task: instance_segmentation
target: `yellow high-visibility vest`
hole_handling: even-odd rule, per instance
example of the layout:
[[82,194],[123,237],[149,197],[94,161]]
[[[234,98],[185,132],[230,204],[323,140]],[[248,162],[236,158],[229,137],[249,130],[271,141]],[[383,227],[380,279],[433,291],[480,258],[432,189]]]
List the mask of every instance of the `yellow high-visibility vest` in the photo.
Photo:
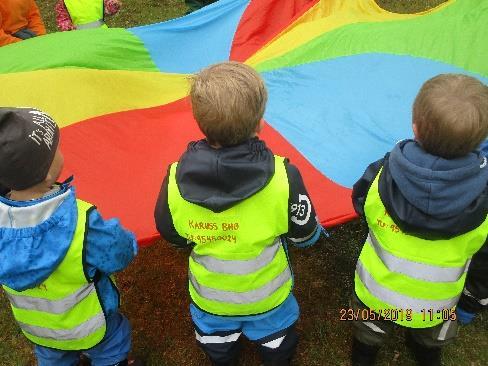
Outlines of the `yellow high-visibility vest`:
[[65,5],[77,30],[96,28],[108,28],[104,21],[104,0],[64,0]]
[[102,340],[106,331],[106,320],[93,282],[85,276],[83,265],[83,252],[87,215],[92,205],[81,200],[77,200],[78,215],[77,224],[72,241],[64,259],[51,275],[41,284],[35,288],[19,292],[4,286],[3,287],[10,302],[13,314],[23,333],[29,340],[38,345],[63,350],[79,350],[92,348]]
[[196,244],[189,259],[189,289],[192,300],[200,309],[213,314],[238,316],[256,314],[266,312],[280,305],[291,292],[293,280],[287,256],[280,236],[288,232],[288,214],[289,184],[284,163],[284,158],[275,156],[275,173],[266,186],[253,195],[230,208],[218,213],[187,201],[181,196],[176,180],[177,163],[173,164],[170,169],[168,187],[168,202],[176,231],[183,237]]
[[445,321],[454,319],[454,311],[464,287],[470,259],[485,243],[488,233],[488,218],[478,228],[450,239],[428,240],[406,234],[399,228],[388,214],[379,194],[378,185],[380,171],[373,182],[368,192],[364,208],[365,214],[369,229],[369,233],[358,260],[355,277],[355,291],[359,299],[378,314],[403,326],[411,328],[423,328],[432,327]]

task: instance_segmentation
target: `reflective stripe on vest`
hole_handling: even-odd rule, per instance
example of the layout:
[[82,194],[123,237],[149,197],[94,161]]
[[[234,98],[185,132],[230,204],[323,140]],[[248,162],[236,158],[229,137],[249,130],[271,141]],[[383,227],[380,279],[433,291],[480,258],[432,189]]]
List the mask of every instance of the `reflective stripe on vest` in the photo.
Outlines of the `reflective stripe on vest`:
[[260,255],[255,258],[247,260],[223,260],[208,256],[203,256],[199,255],[194,252],[191,253],[191,258],[197,263],[205,267],[209,271],[219,273],[239,275],[249,274],[257,271],[272,262],[281,248],[281,242],[279,238],[277,238],[272,245],[265,248]]
[[265,285],[257,289],[245,292],[224,291],[206,287],[199,284],[192,273],[189,274],[191,284],[201,296],[210,300],[234,304],[243,304],[254,303],[266,298],[273,294],[275,292],[291,279],[291,270],[287,267],[280,275]]
[[77,30],[81,30],[88,29],[98,28],[102,27],[105,23],[102,19],[96,21],[84,24],[77,25],[76,28]]
[[26,337],[34,343],[43,346],[63,350],[76,350],[92,348],[103,339],[106,329],[105,317],[94,284],[85,277],[83,265],[83,251],[87,216],[92,206],[84,201],[77,200],[77,223],[71,244],[64,258],[59,265],[44,282],[34,288],[19,292],[4,286],[7,296],[10,301],[13,314]]
[[217,213],[182,199],[176,180],[177,165],[173,164],[170,169],[168,184],[168,202],[176,232],[196,244],[189,259],[189,290],[193,302],[204,311],[219,315],[248,315],[266,312],[281,304],[289,295],[293,283],[286,253],[279,236],[288,232],[288,208],[289,186],[283,157],[275,157],[275,173],[266,186],[252,196],[221,212]]
[[91,26],[85,27],[88,25],[98,23],[98,28],[104,25],[103,19],[104,19],[104,0],[64,0],[65,5],[70,15],[72,21],[76,28],[77,29],[95,28],[95,26]]
[[56,314],[61,314],[66,312],[82,301],[85,298],[96,291],[94,283],[89,283],[84,286],[74,293],[64,298],[54,301],[45,299],[21,295],[17,295],[7,292],[6,294],[11,303],[15,308],[27,310],[33,310]]
[[396,256],[385,250],[380,244],[372,231],[370,231],[365,245],[371,245],[378,256],[389,270],[393,272],[402,273],[416,279],[432,282],[457,282],[467,270],[468,266],[467,265],[459,267],[446,267],[436,266],[404,259]]
[[66,341],[75,341],[79,339],[82,339],[94,333],[101,328],[105,326],[105,318],[103,312],[101,312],[77,327],[68,330],[62,329],[54,329],[43,327],[30,325],[20,322],[18,323],[23,331],[33,335],[47,339]]
[[384,309],[395,309],[409,315],[408,319],[404,316],[393,321],[409,328],[425,328],[434,326],[446,320],[439,316],[446,309],[453,309],[456,305],[463,289],[471,257],[478,251],[485,242],[488,232],[488,219],[474,230],[450,239],[440,240],[428,240],[403,233],[388,214],[381,200],[378,189],[380,171],[373,181],[366,198],[364,210],[370,232],[365,242],[358,261],[355,278],[355,291],[359,299],[370,308],[380,312]]
[[435,300],[424,300],[410,297],[384,287],[376,281],[364,266],[360,260],[358,260],[356,271],[357,274],[368,291],[374,296],[380,299],[388,299],[388,304],[396,309],[404,309],[402,310],[410,309],[418,313],[432,309],[435,314],[439,310],[451,308],[456,305],[459,298],[459,296],[444,300],[437,301]]

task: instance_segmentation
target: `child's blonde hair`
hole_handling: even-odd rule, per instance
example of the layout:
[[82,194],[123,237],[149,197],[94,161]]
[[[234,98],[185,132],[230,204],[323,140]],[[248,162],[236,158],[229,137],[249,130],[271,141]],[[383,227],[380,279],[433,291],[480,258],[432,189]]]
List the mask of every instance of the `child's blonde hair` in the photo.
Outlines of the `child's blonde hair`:
[[255,70],[244,64],[236,62],[225,62],[210,66],[202,70],[192,78],[190,94],[193,114],[201,130],[210,144],[217,144],[221,146],[229,146],[241,143],[253,136],[257,131],[264,112],[267,99],[267,92],[263,80]]
[[431,154],[448,159],[461,157],[476,149],[488,134],[488,87],[473,77],[459,74],[441,74],[425,82],[418,94],[413,105],[413,121],[417,130],[417,137],[424,150]]

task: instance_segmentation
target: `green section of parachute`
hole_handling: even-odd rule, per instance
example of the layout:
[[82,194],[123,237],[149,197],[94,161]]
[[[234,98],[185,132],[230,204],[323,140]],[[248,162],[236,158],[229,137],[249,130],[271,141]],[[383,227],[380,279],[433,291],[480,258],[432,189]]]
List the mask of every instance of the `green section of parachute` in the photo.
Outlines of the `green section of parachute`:
[[488,0],[459,0],[441,10],[417,18],[395,21],[358,23],[345,26],[324,34],[301,46],[281,56],[258,64],[256,68],[262,72],[345,56],[369,53],[384,53],[422,57],[450,64],[488,77]]
[[113,28],[111,29],[95,29],[55,33],[30,39],[0,48],[0,73],[9,73],[71,67],[110,70],[159,71],[141,40],[130,32],[124,29]]

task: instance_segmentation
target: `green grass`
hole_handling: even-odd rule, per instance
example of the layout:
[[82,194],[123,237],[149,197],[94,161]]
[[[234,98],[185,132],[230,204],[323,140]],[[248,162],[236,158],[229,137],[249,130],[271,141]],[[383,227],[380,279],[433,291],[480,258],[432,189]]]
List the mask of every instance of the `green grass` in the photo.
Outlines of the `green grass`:
[[[193,331],[188,313],[187,276],[187,253],[175,251],[162,242],[143,250],[133,264],[117,279],[123,298],[122,310],[131,320],[133,327],[133,354],[147,360],[148,365],[161,366],[199,366],[205,364],[205,358],[194,344]],[[295,364],[305,366],[348,365],[351,328],[349,324],[339,321],[339,309],[347,306],[352,289],[353,270],[366,229],[358,220],[334,229],[332,238],[307,250],[292,249],[291,253],[296,280],[296,294],[301,306],[302,315],[298,327],[302,338]],[[474,324],[461,329],[459,338],[454,345],[446,347],[444,358],[446,366],[480,366],[488,364],[488,315],[485,311]],[[157,22],[184,14],[186,7],[183,0],[124,0],[123,7],[119,14],[107,20],[111,27],[129,27]],[[15,365],[34,365],[31,345],[24,338],[13,320],[7,301],[0,293],[0,366]],[[378,366],[409,366],[414,364],[404,346],[401,335],[398,331],[381,352]],[[439,4],[444,0],[377,0],[381,6],[391,11],[407,13],[418,12]],[[56,31],[53,7],[56,0],[37,0],[49,32]],[[246,343],[241,365],[259,365],[257,355],[252,346]]]
[[[106,20],[110,27],[120,27],[125,28],[154,23],[177,17],[182,15],[186,12],[187,8],[183,0],[123,0],[123,5],[119,13],[112,17],[107,17]],[[377,0],[377,3],[385,9],[395,12],[402,13],[414,13],[422,11],[438,5],[446,1],[444,0]],[[58,0],[36,0],[41,10],[48,32],[57,32],[55,20],[54,5]]]
[[390,11],[398,13],[415,13],[423,11],[444,3],[447,0],[376,0],[377,3],[383,8]]
[[[106,17],[107,24],[111,27],[116,27],[127,28],[159,22],[184,15],[187,10],[184,0],[121,0],[123,4],[121,10],[115,15],[111,17]],[[57,31],[55,19],[54,5],[58,0],[36,0],[39,6],[48,32],[53,32]]]
[[[162,241],[143,249],[132,265],[118,277],[117,282],[123,297],[122,311],[130,318],[133,328],[133,354],[146,360],[148,366],[196,366],[207,365],[204,355],[195,345],[193,330],[188,310],[189,300],[187,293],[187,264],[188,252],[174,250]],[[331,238],[305,250],[291,248],[290,253],[296,280],[295,293],[301,308],[301,318],[297,326],[301,336],[301,341],[294,366],[342,366],[348,365],[351,325],[340,320],[340,308],[347,308],[349,298],[353,288],[353,269],[366,233],[366,227],[358,220],[333,229]],[[445,349],[445,366],[483,366],[488,364],[488,319],[486,311],[471,325],[461,328],[459,340]],[[33,361],[29,344],[20,334],[12,319],[6,300],[0,295],[0,365],[31,365]],[[377,366],[414,366],[411,357],[404,345],[401,332],[397,331],[382,350]],[[246,341],[241,360],[241,366],[257,366],[259,362],[256,349]]]
[[19,328],[14,321],[13,317],[10,310],[10,306],[2,291],[0,295],[0,366],[14,365],[18,366],[23,365],[28,365],[33,364],[32,346],[31,346],[22,334]]

